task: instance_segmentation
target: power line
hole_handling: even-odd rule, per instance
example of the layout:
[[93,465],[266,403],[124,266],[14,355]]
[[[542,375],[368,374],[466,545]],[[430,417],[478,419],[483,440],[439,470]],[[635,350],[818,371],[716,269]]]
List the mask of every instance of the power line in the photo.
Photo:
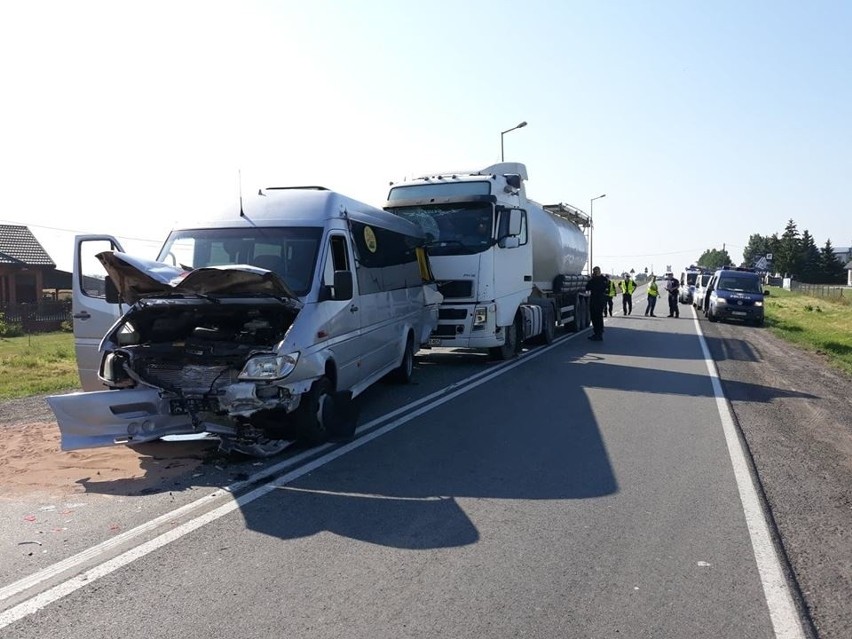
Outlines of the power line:
[[[24,224],[16,221],[4,220],[0,220],[0,223],[19,226],[25,226],[28,228],[34,228],[71,233],[76,235],[81,234],[97,234],[92,232],[65,228],[28,223]],[[114,235],[118,238],[129,240],[144,242],[154,243],[158,244],[162,243],[162,238],[160,239],[141,238],[122,235]]]

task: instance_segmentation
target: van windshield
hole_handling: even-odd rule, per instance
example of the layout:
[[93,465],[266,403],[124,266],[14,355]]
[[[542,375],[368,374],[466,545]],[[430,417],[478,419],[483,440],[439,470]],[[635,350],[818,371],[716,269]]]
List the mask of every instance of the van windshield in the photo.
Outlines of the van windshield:
[[406,207],[388,207],[387,210],[416,224],[423,230],[430,255],[454,255],[479,253],[489,248],[493,243],[494,226],[493,219],[493,208],[492,204],[474,203],[455,203],[451,204],[422,205]]
[[279,275],[296,295],[303,296],[310,290],[323,231],[322,227],[257,227],[253,228],[193,229],[175,231],[170,234],[157,259],[162,262],[194,269],[214,266],[248,264],[272,271]]
[[762,292],[759,279],[753,276],[724,275],[719,278],[718,289],[736,292],[753,293],[761,294]]

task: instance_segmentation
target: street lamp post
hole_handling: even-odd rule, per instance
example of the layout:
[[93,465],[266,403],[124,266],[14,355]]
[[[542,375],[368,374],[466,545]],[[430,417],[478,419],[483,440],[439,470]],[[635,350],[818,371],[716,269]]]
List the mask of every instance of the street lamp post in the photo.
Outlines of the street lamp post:
[[503,136],[507,133],[514,130],[527,126],[527,122],[523,121],[514,127],[501,132],[501,162],[505,161],[504,160],[504,151]]
[[606,197],[606,193],[601,195],[590,199],[590,222],[589,245],[589,273],[591,274],[592,269],[594,268],[593,261],[593,231],[594,227],[593,220],[593,204],[595,200],[600,199]]

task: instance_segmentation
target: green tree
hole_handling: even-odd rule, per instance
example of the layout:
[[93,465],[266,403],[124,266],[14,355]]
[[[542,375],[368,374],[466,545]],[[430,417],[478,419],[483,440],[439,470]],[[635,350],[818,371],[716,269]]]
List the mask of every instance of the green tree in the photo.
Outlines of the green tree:
[[744,261],[746,266],[751,267],[761,258],[772,252],[770,246],[771,238],[767,236],[763,236],[759,234],[752,234],[743,252]]
[[725,249],[721,250],[713,249],[707,249],[699,258],[697,264],[710,269],[720,268],[729,265],[733,263],[728,253]]
[[779,242],[774,261],[776,271],[786,276],[793,276],[800,275],[803,264],[803,257],[801,247],[801,239],[795,221],[790,219],[787,224]]
[[846,279],[845,265],[837,258],[829,238],[822,249],[820,249],[820,260],[822,281],[819,283],[827,283],[831,284],[840,283],[844,283]]
[[824,275],[822,271],[821,256],[820,252],[808,230],[804,230],[800,242],[800,257],[801,263],[799,275],[800,280],[807,283],[819,283],[824,281]]

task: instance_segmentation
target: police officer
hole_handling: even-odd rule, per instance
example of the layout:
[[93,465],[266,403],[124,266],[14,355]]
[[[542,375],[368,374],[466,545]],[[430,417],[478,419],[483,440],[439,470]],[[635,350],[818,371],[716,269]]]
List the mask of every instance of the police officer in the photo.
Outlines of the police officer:
[[607,292],[609,291],[609,280],[606,276],[602,275],[600,267],[594,267],[592,273],[592,277],[587,283],[585,289],[590,292],[590,311],[593,328],[593,334],[588,338],[594,341],[602,341],[604,328],[603,324],[606,305]]
[[645,312],[645,316],[656,317],[654,313],[655,306],[659,295],[659,290],[655,275],[651,275],[651,280],[648,286],[647,299],[647,304]]
[[604,316],[606,316],[607,310],[610,317],[614,316],[613,315],[613,301],[617,294],[617,290],[615,282],[607,278],[609,282],[609,287],[607,292],[606,301],[606,308],[604,312]]
[[618,284],[622,294],[623,310],[623,315],[630,315],[632,312],[632,295],[635,290],[636,286],[635,282],[631,278],[629,274],[626,274],[624,280]]
[[668,317],[674,317],[679,318],[679,308],[678,304],[679,286],[679,282],[673,275],[669,280],[667,287],[668,294],[669,312]]

